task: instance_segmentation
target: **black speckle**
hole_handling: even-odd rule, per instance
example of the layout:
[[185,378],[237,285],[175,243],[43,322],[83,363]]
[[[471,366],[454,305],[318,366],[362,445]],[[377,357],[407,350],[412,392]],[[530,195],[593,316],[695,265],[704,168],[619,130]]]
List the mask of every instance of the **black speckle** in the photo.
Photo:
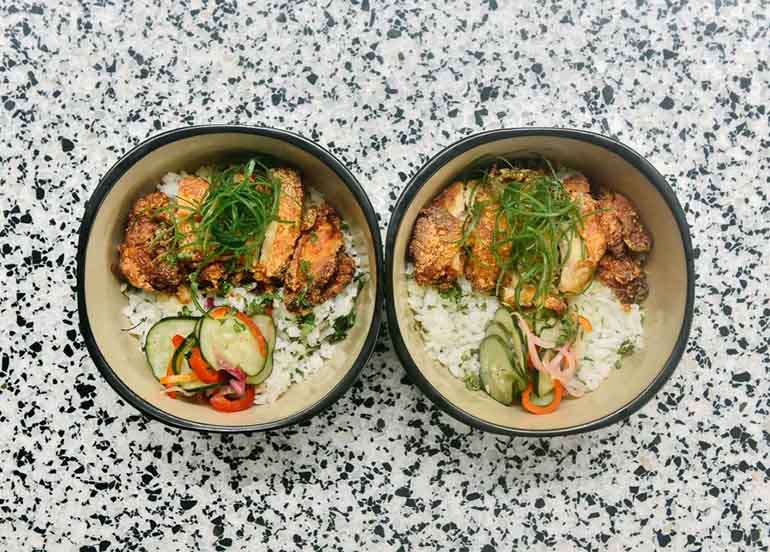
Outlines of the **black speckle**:
[[197,500],[187,499],[182,499],[180,502],[181,507],[185,510],[188,510],[192,508],[197,504]]
[[609,105],[609,104],[613,103],[614,99],[614,90],[610,85],[605,85],[602,90],[602,94],[605,104]]
[[656,536],[657,536],[658,545],[662,547],[668,546],[672,538],[668,535],[658,532]]
[[74,148],[74,143],[70,140],[69,139],[64,137],[59,138],[62,150],[62,151],[66,153],[72,151]]
[[743,383],[748,382],[752,379],[751,378],[749,373],[744,371],[739,373],[733,374],[732,379],[734,382]]
[[668,96],[667,96],[660,102],[659,106],[664,109],[667,110],[671,110],[674,106],[674,100]]

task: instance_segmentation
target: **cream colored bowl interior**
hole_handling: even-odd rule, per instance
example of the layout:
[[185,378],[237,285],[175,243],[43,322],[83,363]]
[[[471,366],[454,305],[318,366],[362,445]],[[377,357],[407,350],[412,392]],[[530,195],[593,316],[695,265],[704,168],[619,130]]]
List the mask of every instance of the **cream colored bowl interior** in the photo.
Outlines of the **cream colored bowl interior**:
[[[160,147],[143,158],[123,175],[105,198],[94,221],[87,246],[85,278],[85,302],[92,332],[99,350],[116,375],[137,395],[154,406],[176,417],[194,422],[224,426],[238,426],[276,422],[305,410],[324,398],[346,375],[363,348],[373,318],[377,280],[374,242],[363,211],[352,194],[333,170],[321,161],[300,148],[272,138],[236,133],[223,133],[191,137]],[[130,325],[121,312],[127,302],[120,290],[121,283],[110,269],[116,261],[116,248],[122,238],[128,212],[133,201],[141,195],[152,191],[165,173],[182,170],[193,171],[201,165],[237,152],[251,152],[271,154],[300,169],[305,183],[321,191],[349,224],[356,244],[368,259],[370,277],[357,303],[357,322],[346,340],[340,344],[341,350],[325,367],[307,381],[293,386],[277,402],[236,413],[220,413],[205,405],[197,405],[165,397],[147,364],[138,340],[120,330]]]
[[[601,147],[573,139],[538,136],[506,139],[478,146],[460,155],[438,170],[424,185],[405,212],[395,242],[393,273],[395,310],[404,342],[417,367],[433,387],[456,407],[477,418],[506,428],[529,430],[555,430],[587,424],[611,414],[624,406],[645,391],[661,372],[678,338],[685,314],[687,279],[685,251],[675,218],[662,197],[644,175],[619,156]],[[528,414],[519,407],[505,407],[481,392],[469,392],[462,381],[452,377],[448,370],[427,355],[407,301],[406,280],[404,274],[407,247],[415,220],[420,209],[467,167],[480,157],[505,155],[513,152],[538,153],[584,172],[593,183],[620,191],[632,199],[654,238],[654,247],[646,266],[651,294],[644,304],[646,311],[644,327],[646,346],[625,361],[622,369],[614,370],[598,390],[579,399],[569,399],[553,414],[538,416]]]

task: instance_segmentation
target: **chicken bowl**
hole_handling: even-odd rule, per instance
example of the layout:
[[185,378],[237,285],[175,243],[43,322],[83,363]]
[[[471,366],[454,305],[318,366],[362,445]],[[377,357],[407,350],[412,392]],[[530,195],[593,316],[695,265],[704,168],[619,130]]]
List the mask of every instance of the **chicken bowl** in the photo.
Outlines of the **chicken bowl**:
[[395,206],[387,234],[385,281],[389,324],[394,345],[410,376],[434,402],[454,417],[485,430],[513,435],[558,435],[592,430],[625,418],[652,398],[674,371],[686,344],[693,311],[693,264],[690,240],[682,208],[662,176],[644,159],[624,145],[597,134],[568,129],[505,129],[477,134],[448,147],[421,168],[407,186]]
[[233,126],[201,126],[173,130],[147,140],[126,154],[103,178],[88,203],[79,234],[77,290],[81,332],[97,368],[119,395],[146,415],[176,427],[205,431],[228,432],[256,431],[286,426],[304,420],[333,403],[348,389],[373,350],[379,327],[381,249],[375,214],[359,183],[327,150],[297,135],[275,129]]

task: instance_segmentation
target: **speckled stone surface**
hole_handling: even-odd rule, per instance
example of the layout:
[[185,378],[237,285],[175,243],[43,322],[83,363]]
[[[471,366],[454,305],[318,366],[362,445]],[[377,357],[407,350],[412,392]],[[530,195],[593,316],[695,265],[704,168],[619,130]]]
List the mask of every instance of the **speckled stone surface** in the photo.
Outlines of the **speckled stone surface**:
[[[676,551],[767,550],[770,545],[770,352],[770,244],[770,187],[768,2],[623,1],[521,2],[385,2],[370,0],[268,3],[239,0],[172,2],[0,1],[0,238],[3,292],[0,301],[0,550],[414,550],[650,550],[657,546]],[[440,148],[472,132],[505,126],[552,125],[589,129],[618,138],[650,158],[677,192],[692,227],[698,276],[693,334],[679,370],[655,399],[626,422],[591,434],[546,440],[506,439],[472,430],[436,410],[405,377],[384,330],[376,352],[353,388],[332,408],[300,427],[268,434],[226,437],[181,432],[147,420],[122,401],[98,374],[79,337],[74,289],[76,233],[85,202],[103,172],[134,144],[164,129],[215,121],[270,125],[297,131],[327,146],[348,165],[367,189],[385,227],[395,198],[415,170]]]

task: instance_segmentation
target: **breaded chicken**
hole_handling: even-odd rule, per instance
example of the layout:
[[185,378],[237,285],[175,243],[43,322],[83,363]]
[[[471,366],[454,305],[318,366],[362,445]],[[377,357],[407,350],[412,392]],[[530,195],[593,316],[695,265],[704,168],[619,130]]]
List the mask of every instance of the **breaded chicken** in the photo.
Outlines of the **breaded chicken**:
[[637,260],[628,256],[618,257],[608,254],[601,259],[598,270],[598,278],[606,285],[612,288],[619,300],[625,304],[640,303],[648,296],[649,290],[646,275]]
[[600,260],[607,250],[607,239],[599,217],[597,202],[590,194],[590,184],[584,175],[574,175],[564,180],[563,185],[574,201],[579,206],[582,218],[582,224],[578,229],[578,235],[572,237],[560,245],[561,253],[566,256],[560,277],[559,288],[562,293],[580,293],[592,278]]
[[606,235],[609,249],[615,256],[620,257],[625,253],[626,247],[631,251],[637,253],[649,252],[652,247],[652,237],[642,222],[639,214],[628,198],[621,194],[607,191],[603,193],[599,200],[600,215],[599,220]]
[[465,204],[465,183],[458,181],[449,186],[436,197],[429,206],[422,209],[416,220],[408,250],[409,257],[415,262],[415,280],[422,285],[434,285],[441,289],[449,289],[463,272],[464,260],[461,241],[462,240]]
[[[489,293],[495,289],[501,271],[493,246],[497,222],[500,206],[488,189],[479,185],[474,195],[474,207],[480,210],[477,221],[469,237],[468,246],[470,252],[465,264],[465,276],[471,283],[474,290],[483,293]],[[503,260],[510,255],[510,244],[497,249],[496,254]],[[506,228],[501,226],[500,230],[504,232]]]
[[271,222],[266,231],[259,258],[252,269],[256,280],[264,282],[278,283],[282,279],[300,234],[303,215],[304,192],[299,173],[286,167],[272,170],[272,175],[281,181],[277,219]]
[[335,210],[326,204],[317,209],[314,225],[300,236],[286,271],[284,283],[284,301],[288,309],[293,312],[307,312],[312,306],[324,302],[327,288],[334,284],[337,273],[344,254],[344,245],[340,219]]
[[176,289],[182,281],[184,274],[177,264],[169,262],[165,257],[166,250],[163,246],[162,232],[169,227],[168,196],[159,192],[154,192],[140,198],[135,202],[129,215],[124,241],[118,248],[119,257],[118,268],[129,283],[136,288],[148,291],[171,291]]
[[350,283],[355,275],[356,265],[352,257],[341,251],[338,259],[337,270],[324,289],[318,290],[317,294],[314,289],[310,299],[312,304],[320,304],[334,297],[342,292]]
[[227,276],[227,272],[225,268],[225,264],[222,262],[214,262],[209,264],[202,269],[198,277],[200,282],[206,284],[212,288],[219,289],[221,283]]
[[208,181],[194,176],[188,176],[179,181],[177,192],[177,207],[176,214],[179,232],[183,234],[180,250],[180,257],[186,261],[197,262],[203,258],[203,253],[194,243],[196,239],[195,232],[195,227],[198,221],[195,211],[201,204],[208,193],[209,185]]
[[[499,297],[502,302],[516,309],[535,306],[534,301],[536,293],[536,288],[531,285],[524,285],[520,291],[518,304],[516,300],[516,289],[519,279],[517,275],[513,274],[507,274],[503,280],[503,284],[500,289]],[[563,298],[557,296],[552,294],[547,296],[543,302],[543,306],[559,314],[563,313],[567,309],[567,305]]]

